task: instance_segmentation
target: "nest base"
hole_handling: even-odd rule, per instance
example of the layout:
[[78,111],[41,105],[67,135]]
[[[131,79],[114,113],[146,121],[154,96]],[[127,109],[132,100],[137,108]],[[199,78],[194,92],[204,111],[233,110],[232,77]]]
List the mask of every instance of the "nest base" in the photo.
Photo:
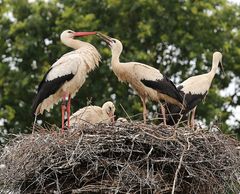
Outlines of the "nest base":
[[211,133],[203,130],[197,131],[182,127],[176,129],[169,126],[143,125],[145,124],[134,122],[136,123],[125,123],[117,125],[106,125],[102,124],[76,129],[74,133],[66,132],[62,135],[57,133],[50,129],[46,130],[40,129],[35,133],[28,135],[21,135],[11,141],[3,149],[0,159],[0,163],[6,167],[0,169],[0,186],[2,192],[11,191],[18,191],[22,193],[134,193],[189,194],[202,193],[207,194],[232,192],[237,194],[240,190],[239,176],[240,174],[240,156],[238,148],[239,142],[235,139],[221,133]]

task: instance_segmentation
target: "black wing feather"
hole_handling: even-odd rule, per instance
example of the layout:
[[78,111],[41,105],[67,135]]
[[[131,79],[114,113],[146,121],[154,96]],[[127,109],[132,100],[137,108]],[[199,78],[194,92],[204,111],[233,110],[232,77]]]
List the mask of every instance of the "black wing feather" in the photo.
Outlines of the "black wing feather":
[[45,74],[43,78],[38,87],[38,90],[37,91],[39,92],[42,86],[46,81],[46,78],[48,74],[52,69],[51,67]]
[[156,81],[150,80],[146,80],[144,79],[140,81],[146,86],[158,91],[163,94],[167,95],[177,100],[181,103],[183,102],[183,98],[174,84],[171,80],[164,76],[164,78],[160,80],[154,80]]
[[38,90],[38,92],[34,100],[33,99],[32,110],[33,114],[35,113],[38,106],[43,100],[47,98],[51,95],[55,93],[66,81],[70,81],[74,76],[74,74],[69,74],[59,77],[56,78],[50,81],[46,81],[47,74],[48,74],[51,69],[45,74],[45,75],[43,79],[39,85]]
[[[184,92],[180,91],[179,92],[184,96],[185,104],[186,102],[186,107],[185,109],[181,111],[181,110],[178,106],[168,103],[166,104],[167,108],[167,112],[171,115],[167,117],[167,124],[169,125],[173,125],[177,123],[181,117],[182,114],[183,116],[182,120],[185,120],[186,118],[186,114],[188,113],[195,107],[204,99],[207,94],[207,92],[206,92],[203,94],[194,94],[190,93],[184,94]],[[182,86],[179,86],[178,89],[181,90],[182,88]]]

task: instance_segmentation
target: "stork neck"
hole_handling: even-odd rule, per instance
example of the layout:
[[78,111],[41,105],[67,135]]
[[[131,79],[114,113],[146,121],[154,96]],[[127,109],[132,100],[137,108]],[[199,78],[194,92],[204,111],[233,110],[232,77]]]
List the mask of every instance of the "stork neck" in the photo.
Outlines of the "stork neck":
[[112,52],[112,57],[111,62],[113,66],[120,63],[120,59],[119,61],[120,55],[121,53]]
[[69,39],[62,40],[63,44],[71,48],[75,49],[79,49],[84,43],[83,41],[77,40],[71,38],[67,38]]
[[218,66],[218,62],[214,61],[213,60],[211,71],[209,73],[213,79],[214,75],[215,76]]

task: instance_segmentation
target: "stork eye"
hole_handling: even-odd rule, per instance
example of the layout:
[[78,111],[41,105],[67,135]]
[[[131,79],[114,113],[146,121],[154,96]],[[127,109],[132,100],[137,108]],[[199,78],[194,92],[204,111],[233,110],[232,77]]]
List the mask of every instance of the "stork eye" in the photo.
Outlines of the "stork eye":
[[69,30],[68,32],[67,30],[67,33],[71,33],[73,32]]
[[111,40],[115,43],[116,43],[116,40]]

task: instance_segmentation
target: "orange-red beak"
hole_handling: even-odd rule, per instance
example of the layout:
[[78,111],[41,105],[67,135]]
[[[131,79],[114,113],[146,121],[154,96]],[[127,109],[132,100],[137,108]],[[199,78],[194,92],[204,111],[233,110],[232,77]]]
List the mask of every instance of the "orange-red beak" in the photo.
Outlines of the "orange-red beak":
[[95,32],[74,32],[74,36],[81,37],[83,36],[94,35],[97,33]]

